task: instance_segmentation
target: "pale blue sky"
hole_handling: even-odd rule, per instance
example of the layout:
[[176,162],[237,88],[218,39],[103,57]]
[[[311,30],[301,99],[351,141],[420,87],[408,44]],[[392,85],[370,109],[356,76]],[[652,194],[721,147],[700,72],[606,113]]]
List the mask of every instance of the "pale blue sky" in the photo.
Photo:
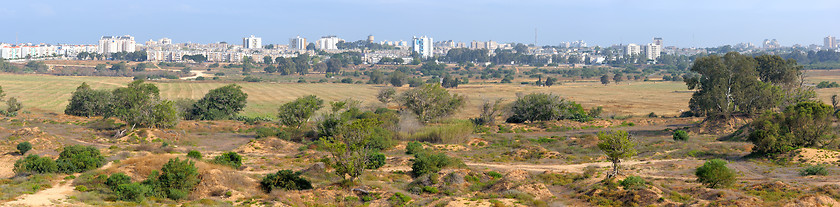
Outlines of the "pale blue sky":
[[776,38],[782,45],[803,44],[821,44],[826,35],[840,36],[840,0],[697,0],[693,1],[673,0],[443,0],[308,0],[304,1],[210,0],[41,0],[14,1],[7,0],[0,4],[0,18],[3,26],[0,30],[0,42],[15,43],[16,33],[20,42],[45,43],[78,43],[93,44],[103,35],[133,35],[141,43],[149,39],[170,38],[175,42],[206,43],[224,41],[240,44],[241,38],[253,34],[263,38],[264,43],[288,44],[288,38],[299,35],[312,40],[325,35],[336,35],[347,40],[362,40],[369,34],[374,34],[377,40],[409,40],[412,36],[429,35],[437,40],[517,42],[534,43],[534,28],[539,29],[538,45],[554,45],[566,41],[583,40],[592,45],[606,46],[622,43],[649,43],[652,37],[664,37],[666,45],[707,47],[744,42],[758,44],[765,38]]

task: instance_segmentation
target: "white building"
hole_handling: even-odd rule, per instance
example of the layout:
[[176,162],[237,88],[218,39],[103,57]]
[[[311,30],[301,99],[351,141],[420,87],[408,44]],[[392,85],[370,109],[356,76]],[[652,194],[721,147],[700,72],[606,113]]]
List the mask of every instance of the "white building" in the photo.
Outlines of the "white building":
[[427,58],[433,57],[433,52],[434,48],[433,44],[433,39],[430,37],[423,36],[421,37],[413,37],[412,46],[412,50],[417,53],[422,57]]
[[831,36],[828,36],[824,38],[824,47],[828,49],[832,49],[837,47],[837,42],[835,37]]
[[332,36],[324,36],[316,41],[315,48],[321,50],[336,50],[338,49],[336,44],[345,40],[339,38],[336,36],[330,35]]
[[256,37],[253,35],[249,36],[251,37],[247,37],[243,38],[243,47],[246,49],[258,49],[262,48],[261,38],[260,37]]
[[652,43],[645,45],[645,54],[647,58],[647,59],[654,60],[658,59],[658,58],[660,55],[662,48],[662,47],[653,43]]
[[134,37],[127,35],[122,36],[103,36],[99,41],[99,50],[98,48],[99,53],[107,54],[111,53],[122,52],[134,52],[136,44]]
[[301,36],[297,36],[294,38],[290,38],[289,43],[289,49],[294,50],[306,50],[307,43],[305,38],[299,37]]
[[625,54],[630,56],[639,54],[641,53],[641,49],[639,45],[635,44],[628,44],[625,48]]
[[664,47],[664,45],[663,38],[659,37],[654,37],[653,40],[653,44],[660,46],[660,48]]

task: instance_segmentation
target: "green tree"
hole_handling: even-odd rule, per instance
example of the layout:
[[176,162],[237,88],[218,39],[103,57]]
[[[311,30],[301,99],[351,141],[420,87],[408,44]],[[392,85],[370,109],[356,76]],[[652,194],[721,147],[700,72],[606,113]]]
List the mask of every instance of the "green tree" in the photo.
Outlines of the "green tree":
[[309,95],[297,99],[293,101],[282,105],[279,109],[278,117],[282,125],[299,128],[305,123],[309,121],[309,119],[315,112],[323,107],[324,101],[321,99],[313,95]]
[[601,76],[600,81],[602,84],[606,85],[610,83],[610,79],[608,75],[604,74],[605,75]]
[[72,94],[64,113],[68,115],[91,117],[92,116],[102,116],[109,112],[109,104],[111,100],[111,92],[106,90],[97,90],[91,89],[89,85],[83,82]]
[[752,151],[760,154],[773,155],[787,152],[800,147],[822,147],[831,142],[836,140],[836,131],[831,127],[836,118],[833,107],[819,102],[802,102],[795,105],[787,107],[782,113],[768,112],[764,114],[759,118],[753,121],[751,125],[754,130],[749,134],[748,138],[755,146]]
[[109,116],[114,116],[124,121],[133,128],[138,127],[169,128],[176,126],[178,119],[178,113],[173,101],[160,100],[159,94],[159,90],[155,85],[148,83],[144,83],[143,80],[138,80],[129,84],[127,87],[115,89],[112,93],[112,98],[109,106],[110,110],[104,115]]
[[356,178],[362,174],[369,162],[368,157],[378,150],[373,145],[372,138],[376,133],[376,129],[380,127],[382,122],[375,119],[359,119],[351,122],[351,123],[339,126],[337,133],[333,136],[321,138],[321,142],[326,150],[331,154],[332,162],[336,174],[341,177],[348,176],[351,178],[349,180],[351,184]]
[[20,111],[22,108],[22,103],[19,101],[18,101],[16,97],[11,97],[6,100],[7,109],[6,107],[5,114],[8,116],[16,116],[18,111]]
[[395,95],[396,95],[396,90],[393,88],[389,88],[391,87],[387,88],[384,88],[379,91],[377,95],[377,99],[384,104],[387,104],[393,100]]
[[550,76],[546,78],[545,82],[545,86],[549,87],[555,84],[557,80],[557,78],[551,77]]
[[398,98],[398,102],[406,109],[417,115],[419,120],[424,123],[450,115],[454,113],[464,105],[465,97],[457,94],[451,94],[445,89],[436,84],[426,84],[426,85],[408,90],[402,93]]
[[626,159],[636,155],[637,151],[635,149],[635,143],[627,132],[622,130],[619,130],[608,133],[604,132],[598,132],[598,137],[600,141],[598,144],[598,148],[606,154],[608,159],[613,163],[613,171],[607,177],[612,177],[618,175],[619,171],[619,164],[621,161],[621,159]]
[[21,155],[23,155],[27,152],[32,149],[32,145],[30,142],[26,141],[24,142],[22,142],[17,145],[16,148]]
[[695,174],[698,178],[697,180],[705,185],[710,188],[716,188],[727,187],[733,184],[736,180],[736,176],[735,172],[727,167],[727,162],[719,159],[713,159],[705,162],[703,166],[696,168]]
[[194,162],[188,159],[180,160],[178,157],[170,160],[161,168],[161,174],[152,182],[154,187],[153,188],[157,195],[164,195],[172,199],[178,199],[194,189],[201,181],[199,177],[198,169],[195,167]]
[[205,120],[215,120],[228,119],[240,112],[246,106],[248,95],[241,90],[241,86],[235,84],[232,84],[211,90],[201,99],[196,102],[192,108],[190,114],[191,114],[190,119]]
[[624,80],[624,76],[620,73],[615,73],[613,79],[616,84],[617,84]]
[[392,86],[397,87],[401,87],[406,84],[407,77],[405,73],[399,71],[395,71],[391,73],[389,77],[389,80]]

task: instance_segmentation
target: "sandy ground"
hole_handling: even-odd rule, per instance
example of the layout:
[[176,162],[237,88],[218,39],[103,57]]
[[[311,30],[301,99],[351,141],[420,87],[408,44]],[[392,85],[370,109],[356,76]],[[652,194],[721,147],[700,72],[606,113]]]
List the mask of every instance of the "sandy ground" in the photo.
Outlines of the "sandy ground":
[[66,182],[62,184],[60,183],[54,183],[53,187],[31,194],[25,195],[14,201],[2,205],[4,206],[66,206],[70,205],[66,201],[68,195],[72,194],[74,189],[71,182]]

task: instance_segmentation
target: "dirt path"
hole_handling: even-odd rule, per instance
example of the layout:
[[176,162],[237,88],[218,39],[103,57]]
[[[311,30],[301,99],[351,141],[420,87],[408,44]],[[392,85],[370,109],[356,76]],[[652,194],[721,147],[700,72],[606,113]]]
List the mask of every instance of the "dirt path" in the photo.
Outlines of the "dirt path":
[[74,189],[72,185],[72,181],[68,181],[62,184],[58,183],[54,183],[53,187],[31,194],[25,195],[17,200],[3,204],[3,206],[54,206],[64,204],[66,204],[66,199],[68,195],[72,194]]
[[[512,170],[522,170],[535,172],[552,171],[564,171],[574,173],[579,173],[583,172],[583,169],[589,166],[606,167],[612,166],[612,162],[601,162],[577,164],[560,165],[540,164],[504,164],[482,163],[473,163],[467,162],[465,164],[471,167],[482,167],[486,168],[503,170],[507,171]],[[666,159],[662,160],[634,161],[625,161],[620,164],[625,167],[630,165],[645,164],[650,164],[664,162],[681,161],[686,159]]]
[[[72,180],[68,180],[62,183],[63,180],[58,180],[52,184],[53,187],[32,194],[24,195],[13,201],[4,204],[1,206],[56,206],[69,204],[66,199],[73,193],[74,189]],[[98,169],[105,169],[111,166],[113,162],[109,162]],[[72,174],[78,177],[81,173]]]

